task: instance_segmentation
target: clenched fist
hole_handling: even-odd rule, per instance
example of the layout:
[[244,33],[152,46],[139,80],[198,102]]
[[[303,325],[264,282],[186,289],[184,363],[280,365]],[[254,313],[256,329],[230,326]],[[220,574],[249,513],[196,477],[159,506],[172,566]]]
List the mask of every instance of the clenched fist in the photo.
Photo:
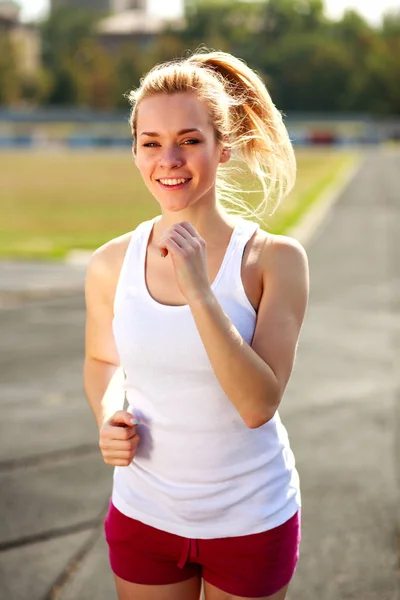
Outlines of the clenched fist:
[[127,466],[132,462],[137,448],[140,441],[140,437],[136,432],[136,427],[137,421],[133,418],[131,414],[125,411],[118,411],[101,426],[99,444],[103,457],[105,463],[114,466]]

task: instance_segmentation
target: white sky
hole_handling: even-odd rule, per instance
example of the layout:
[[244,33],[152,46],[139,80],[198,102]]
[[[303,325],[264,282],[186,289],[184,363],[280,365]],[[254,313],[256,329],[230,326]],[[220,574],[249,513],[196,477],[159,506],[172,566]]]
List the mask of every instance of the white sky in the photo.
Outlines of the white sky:
[[[24,21],[39,18],[48,12],[50,4],[50,0],[14,0],[22,7],[21,17]],[[182,4],[181,0],[161,0],[148,0],[149,11],[160,16],[178,16],[182,9]]]
[[[364,16],[371,23],[378,24],[384,11],[389,8],[396,8],[400,9],[400,0],[325,0],[326,11],[327,15],[333,18],[338,18],[346,8],[354,8]],[[49,0],[16,0],[22,8],[21,16],[23,20],[30,20],[39,18],[47,13],[49,5]],[[175,16],[179,14],[182,4],[180,0],[149,0],[149,8],[151,12],[163,16]]]

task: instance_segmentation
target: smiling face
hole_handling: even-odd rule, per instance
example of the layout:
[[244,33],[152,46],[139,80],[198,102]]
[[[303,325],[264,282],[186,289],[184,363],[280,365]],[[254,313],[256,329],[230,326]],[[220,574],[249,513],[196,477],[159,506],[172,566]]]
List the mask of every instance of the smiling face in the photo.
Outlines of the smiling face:
[[230,159],[230,151],[217,143],[206,105],[192,92],[181,92],[174,94],[157,94],[140,101],[137,114],[135,160],[145,183],[151,193],[165,210],[174,211],[184,210],[198,202],[211,204],[215,202],[215,185],[217,165]]

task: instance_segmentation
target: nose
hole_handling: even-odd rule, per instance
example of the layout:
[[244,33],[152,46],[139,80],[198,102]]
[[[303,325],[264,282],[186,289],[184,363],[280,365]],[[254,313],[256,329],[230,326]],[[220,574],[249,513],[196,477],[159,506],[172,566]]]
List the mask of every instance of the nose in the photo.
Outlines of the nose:
[[169,169],[182,166],[184,161],[182,154],[179,148],[175,147],[169,147],[164,149],[160,158],[160,167],[164,168]]

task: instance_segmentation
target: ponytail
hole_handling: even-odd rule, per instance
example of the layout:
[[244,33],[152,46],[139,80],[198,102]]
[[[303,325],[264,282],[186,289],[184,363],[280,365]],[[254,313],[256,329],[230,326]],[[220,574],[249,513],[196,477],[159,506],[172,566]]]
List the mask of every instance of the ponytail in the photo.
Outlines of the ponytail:
[[268,208],[273,213],[283,198],[290,193],[295,183],[296,175],[296,162],[292,145],[280,112],[276,108],[262,79],[241,60],[230,54],[223,52],[200,53],[190,56],[189,61],[211,69],[223,79],[226,91],[231,99],[230,116],[230,135],[232,147],[237,153],[238,157],[245,161],[251,173],[259,179],[263,190],[263,200],[255,210],[249,209],[253,216],[263,215]]

